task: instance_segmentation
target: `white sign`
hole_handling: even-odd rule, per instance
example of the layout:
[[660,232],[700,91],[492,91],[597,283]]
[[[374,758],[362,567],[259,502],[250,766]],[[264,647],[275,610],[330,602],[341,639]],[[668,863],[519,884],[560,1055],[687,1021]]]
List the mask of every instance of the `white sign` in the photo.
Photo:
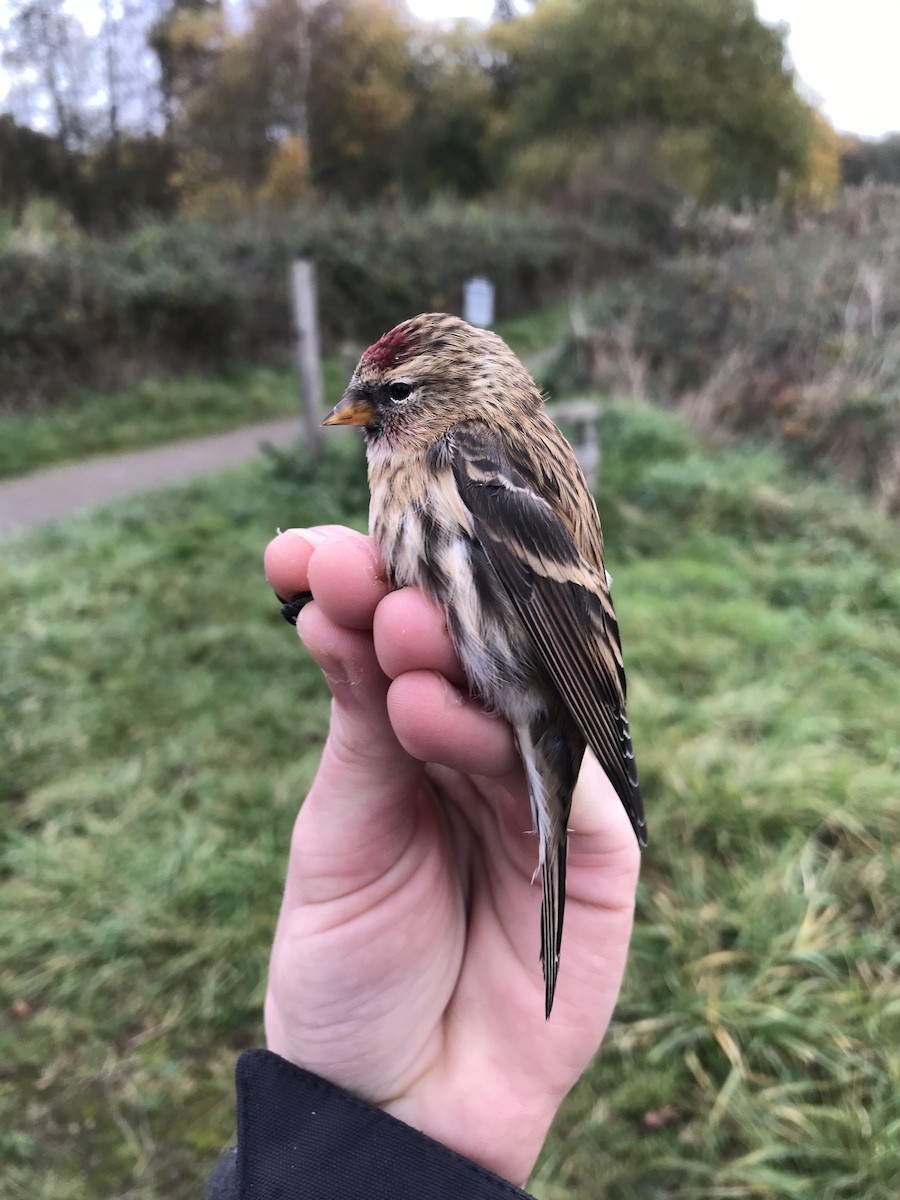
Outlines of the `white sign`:
[[494,319],[494,285],[490,280],[480,277],[468,279],[464,284],[464,319],[470,324],[481,327],[490,327]]

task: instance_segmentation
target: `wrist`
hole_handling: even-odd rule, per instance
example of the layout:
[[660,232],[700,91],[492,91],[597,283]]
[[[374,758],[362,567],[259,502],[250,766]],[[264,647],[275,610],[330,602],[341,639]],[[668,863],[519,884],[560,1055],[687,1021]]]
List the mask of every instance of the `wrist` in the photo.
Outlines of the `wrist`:
[[474,1076],[467,1080],[456,1096],[452,1085],[441,1085],[415,1092],[380,1105],[386,1112],[518,1187],[523,1188],[534,1167],[562,1099],[534,1093],[527,1095],[514,1094],[504,1086],[490,1088]]
[[391,1114],[363,1102],[327,1081],[270,1053],[257,1050],[242,1055],[237,1067],[238,1137],[236,1160],[232,1160],[232,1177],[265,1194],[317,1196],[318,1200],[339,1200],[371,1194],[373,1178],[377,1178],[381,1194],[402,1198],[426,1195],[436,1200],[460,1200],[460,1196],[481,1200],[532,1200],[502,1177]]

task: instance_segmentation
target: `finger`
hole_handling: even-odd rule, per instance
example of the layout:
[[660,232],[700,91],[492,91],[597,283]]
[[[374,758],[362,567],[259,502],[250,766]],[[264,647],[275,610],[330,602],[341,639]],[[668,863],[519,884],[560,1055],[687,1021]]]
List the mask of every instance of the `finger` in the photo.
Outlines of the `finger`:
[[387,596],[389,589],[383,564],[371,538],[349,531],[342,531],[339,535],[329,536],[317,546],[308,564],[309,587],[322,611],[336,623],[353,629],[371,630],[377,605]]
[[408,754],[423,762],[437,763],[464,773],[499,778],[504,778],[518,772],[521,765],[509,725],[505,720],[487,713],[481,704],[455,687],[441,675],[433,671],[419,670],[405,673],[391,684],[387,696],[387,708],[395,735]]
[[358,772],[366,779],[370,778],[368,773],[384,760],[395,766],[399,746],[387,712],[386,697],[389,682],[381,670],[375,655],[371,634],[335,623],[315,601],[304,609],[298,620],[298,631],[307,650],[323,671],[333,696],[332,717],[328,741],[332,755],[345,758],[348,772]]
[[297,593],[308,590],[308,565],[314,549],[328,538],[339,534],[346,535],[354,532],[342,526],[324,525],[307,529],[290,529],[280,533],[267,545],[264,555],[264,567],[266,578],[278,597],[286,601]]
[[460,688],[466,688],[466,679],[448,632],[443,613],[436,603],[416,588],[406,588],[388,594],[377,607],[373,626],[376,652],[383,671],[392,680],[409,671],[432,671],[442,675]]
[[370,634],[337,624],[314,602],[303,609],[298,621],[299,634],[313,659],[322,667],[333,696],[330,729],[314,783],[297,817],[287,882],[292,901],[331,899],[362,887],[387,872],[408,843],[412,825],[416,818],[414,801],[423,767],[407,753],[393,732],[386,706],[388,682],[377,662]]

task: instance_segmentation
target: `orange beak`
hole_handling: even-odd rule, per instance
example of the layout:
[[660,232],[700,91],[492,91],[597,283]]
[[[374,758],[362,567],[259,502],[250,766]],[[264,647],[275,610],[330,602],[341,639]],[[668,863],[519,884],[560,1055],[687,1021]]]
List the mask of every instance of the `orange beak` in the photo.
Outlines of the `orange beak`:
[[366,425],[374,422],[376,414],[369,395],[365,392],[349,388],[341,400],[325,418],[321,424],[326,425]]

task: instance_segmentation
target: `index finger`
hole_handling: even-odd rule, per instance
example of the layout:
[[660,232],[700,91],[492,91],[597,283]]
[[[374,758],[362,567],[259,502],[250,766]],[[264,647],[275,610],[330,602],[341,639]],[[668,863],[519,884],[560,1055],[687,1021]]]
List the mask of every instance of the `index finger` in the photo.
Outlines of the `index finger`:
[[280,600],[288,600],[299,592],[308,590],[308,571],[309,561],[317,544],[335,534],[350,534],[354,532],[346,527],[338,525],[323,525],[306,529],[292,528],[282,532],[269,542],[264,553],[264,567],[266,578]]

